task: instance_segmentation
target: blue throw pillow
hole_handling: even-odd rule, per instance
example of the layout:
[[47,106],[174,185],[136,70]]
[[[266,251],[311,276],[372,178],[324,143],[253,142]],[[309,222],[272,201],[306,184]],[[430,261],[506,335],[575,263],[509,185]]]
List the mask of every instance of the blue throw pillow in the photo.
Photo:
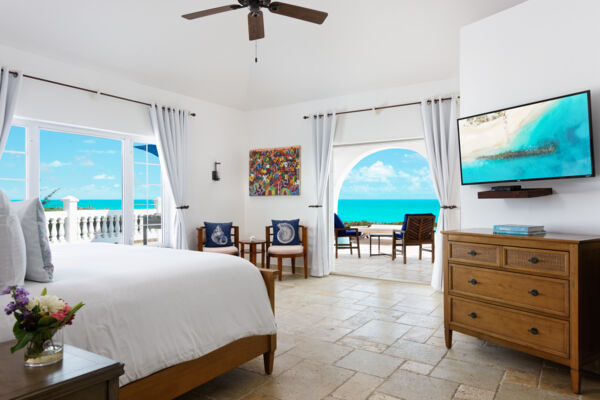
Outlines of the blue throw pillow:
[[272,220],[273,230],[273,245],[297,245],[301,244],[299,236],[299,218],[294,220]]
[[212,223],[206,222],[204,223],[206,230],[206,247],[225,247],[232,246],[231,237],[231,229],[233,224],[232,222],[226,223]]
[[334,227],[338,229],[346,228],[345,227],[345,225],[337,213],[334,213]]

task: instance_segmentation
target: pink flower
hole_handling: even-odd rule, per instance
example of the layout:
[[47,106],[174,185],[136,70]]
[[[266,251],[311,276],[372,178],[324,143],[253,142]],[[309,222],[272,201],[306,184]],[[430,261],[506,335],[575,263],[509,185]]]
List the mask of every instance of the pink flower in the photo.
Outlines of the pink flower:
[[[65,302],[65,307],[62,309],[54,313],[51,313],[50,316],[54,317],[57,321],[61,321],[61,322],[67,318],[69,311],[70,313],[71,307],[67,304]],[[72,322],[72,317],[67,323],[67,324],[71,324]]]

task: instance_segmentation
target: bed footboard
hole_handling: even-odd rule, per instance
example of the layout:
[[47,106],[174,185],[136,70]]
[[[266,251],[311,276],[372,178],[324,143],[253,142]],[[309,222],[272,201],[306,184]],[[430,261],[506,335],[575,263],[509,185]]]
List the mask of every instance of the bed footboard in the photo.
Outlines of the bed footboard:
[[[119,395],[121,400],[148,399],[172,399],[182,395],[199,386],[249,361],[258,356],[263,355],[265,373],[272,374],[277,340],[277,334],[274,335],[252,336],[235,341],[197,359],[186,362],[167,368],[145,378],[138,380],[120,388]],[[275,282],[278,271],[265,269],[259,269],[263,277],[273,312],[275,312]]]

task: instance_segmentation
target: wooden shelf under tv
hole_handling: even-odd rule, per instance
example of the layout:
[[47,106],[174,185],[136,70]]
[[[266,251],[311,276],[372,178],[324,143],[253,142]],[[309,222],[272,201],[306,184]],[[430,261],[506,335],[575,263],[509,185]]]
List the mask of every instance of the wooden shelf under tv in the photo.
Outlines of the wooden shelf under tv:
[[553,194],[552,188],[533,188],[531,189],[524,189],[512,191],[486,191],[478,192],[478,199],[490,199],[513,198],[529,198],[545,196]]

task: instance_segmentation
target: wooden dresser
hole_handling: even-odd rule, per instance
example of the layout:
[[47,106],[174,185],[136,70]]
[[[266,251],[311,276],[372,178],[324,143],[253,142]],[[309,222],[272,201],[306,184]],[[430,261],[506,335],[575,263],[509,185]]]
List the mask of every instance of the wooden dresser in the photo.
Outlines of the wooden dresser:
[[444,240],[444,319],[446,346],[450,349],[452,342],[452,331],[457,331],[541,357],[570,367],[573,392],[580,393],[580,372],[583,365],[600,357],[600,251],[600,237],[549,233],[542,237],[525,237],[492,234],[491,230],[472,229],[468,230],[443,232]]

